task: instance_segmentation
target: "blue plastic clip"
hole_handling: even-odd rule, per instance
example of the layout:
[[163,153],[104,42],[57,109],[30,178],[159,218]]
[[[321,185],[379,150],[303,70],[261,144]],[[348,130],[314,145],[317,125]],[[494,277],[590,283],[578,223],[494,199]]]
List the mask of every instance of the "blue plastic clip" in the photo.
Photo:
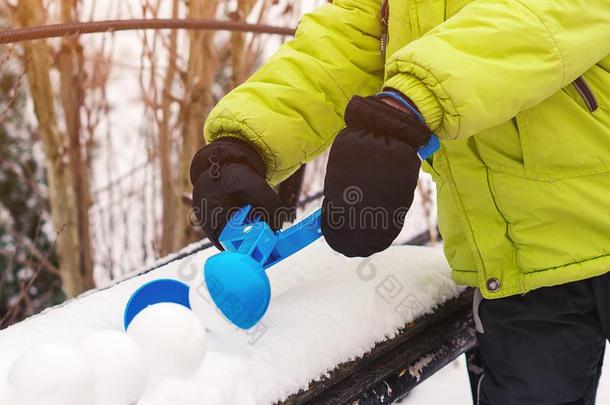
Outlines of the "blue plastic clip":
[[440,147],[440,142],[437,136],[433,134],[432,134],[427,144],[420,148],[417,152],[420,158],[420,159],[425,160],[436,152]]
[[271,295],[271,288],[265,270],[317,240],[321,235],[321,211],[318,210],[300,222],[283,231],[273,232],[267,223],[260,221],[249,222],[247,218],[252,206],[246,206],[235,213],[220,235],[219,240],[226,250],[209,258],[204,265],[204,277],[211,297],[226,318],[242,329],[247,329],[255,325],[264,315],[268,307]]

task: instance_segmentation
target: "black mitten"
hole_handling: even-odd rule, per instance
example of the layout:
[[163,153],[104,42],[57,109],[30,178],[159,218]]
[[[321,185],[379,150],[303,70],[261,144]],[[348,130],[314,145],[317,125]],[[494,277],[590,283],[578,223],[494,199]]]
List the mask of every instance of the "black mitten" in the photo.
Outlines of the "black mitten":
[[253,205],[252,215],[269,223],[274,230],[279,229],[285,219],[280,216],[286,211],[280,209],[283,205],[278,195],[268,184],[265,180],[266,169],[264,162],[256,150],[245,141],[232,137],[224,137],[205,146],[195,155],[191,164],[190,174],[193,187],[193,209],[199,225],[214,244],[221,249],[218,238],[232,211],[247,204]]
[[337,136],[331,148],[324,185],[322,230],[328,244],[335,250],[349,257],[359,256],[365,257],[388,248],[401,231],[407,213],[412,203],[420,168],[420,160],[416,151],[428,142],[432,133],[416,116],[388,105],[376,97],[365,98],[356,96],[348,104],[345,115],[346,127]]

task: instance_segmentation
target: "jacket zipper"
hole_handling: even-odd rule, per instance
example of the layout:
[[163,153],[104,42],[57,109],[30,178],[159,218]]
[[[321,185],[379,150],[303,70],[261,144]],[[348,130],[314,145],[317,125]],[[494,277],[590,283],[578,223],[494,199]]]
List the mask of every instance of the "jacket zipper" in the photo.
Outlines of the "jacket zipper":
[[594,112],[598,107],[598,103],[594,95],[589,86],[585,80],[581,75],[572,83],[575,88],[581,96],[587,107],[590,112]]
[[388,37],[389,13],[389,0],[384,0],[380,12],[381,30],[380,47],[381,53],[385,61],[387,47]]

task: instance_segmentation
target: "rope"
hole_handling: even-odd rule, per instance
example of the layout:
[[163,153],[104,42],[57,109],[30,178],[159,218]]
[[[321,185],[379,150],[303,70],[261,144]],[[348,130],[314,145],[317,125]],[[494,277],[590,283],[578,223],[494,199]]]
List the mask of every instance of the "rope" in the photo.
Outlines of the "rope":
[[154,29],[184,29],[207,30],[222,30],[240,32],[265,33],[290,36],[294,34],[295,30],[291,28],[257,24],[253,24],[237,21],[223,21],[211,19],[190,19],[144,19],[79,22],[20,28],[0,31],[0,44],[4,44],[48,38],[74,35],[131,30]]

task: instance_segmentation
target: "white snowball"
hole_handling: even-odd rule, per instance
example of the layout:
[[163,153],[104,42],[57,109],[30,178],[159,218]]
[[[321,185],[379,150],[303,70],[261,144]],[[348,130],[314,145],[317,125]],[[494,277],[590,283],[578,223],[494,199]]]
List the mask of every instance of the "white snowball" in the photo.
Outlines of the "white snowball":
[[188,377],[200,366],[205,356],[207,339],[206,332],[201,323],[191,310],[178,304],[172,303],[161,303],[147,307],[136,316],[129,325],[127,333],[138,341],[143,349],[151,368],[151,377],[155,382],[164,377]]
[[15,362],[10,369],[8,379],[14,390],[18,405],[85,405],[93,403],[95,384],[93,370],[91,366],[75,348],[62,345],[43,345],[23,353]]
[[203,277],[196,277],[195,283],[189,288],[189,300],[192,310],[203,324],[205,328],[213,332],[221,334],[227,334],[236,331],[237,327],[224,317],[224,316],[216,306],[209,294],[207,287],[203,281]]
[[16,400],[14,391],[11,385],[5,380],[0,380],[0,405],[15,405]]
[[106,330],[93,333],[83,339],[78,343],[77,348],[89,361],[93,368],[96,382],[96,403],[109,403],[117,405],[124,405],[135,403],[142,395],[146,387],[148,376],[148,364],[144,352],[135,339],[122,332],[111,330]]

